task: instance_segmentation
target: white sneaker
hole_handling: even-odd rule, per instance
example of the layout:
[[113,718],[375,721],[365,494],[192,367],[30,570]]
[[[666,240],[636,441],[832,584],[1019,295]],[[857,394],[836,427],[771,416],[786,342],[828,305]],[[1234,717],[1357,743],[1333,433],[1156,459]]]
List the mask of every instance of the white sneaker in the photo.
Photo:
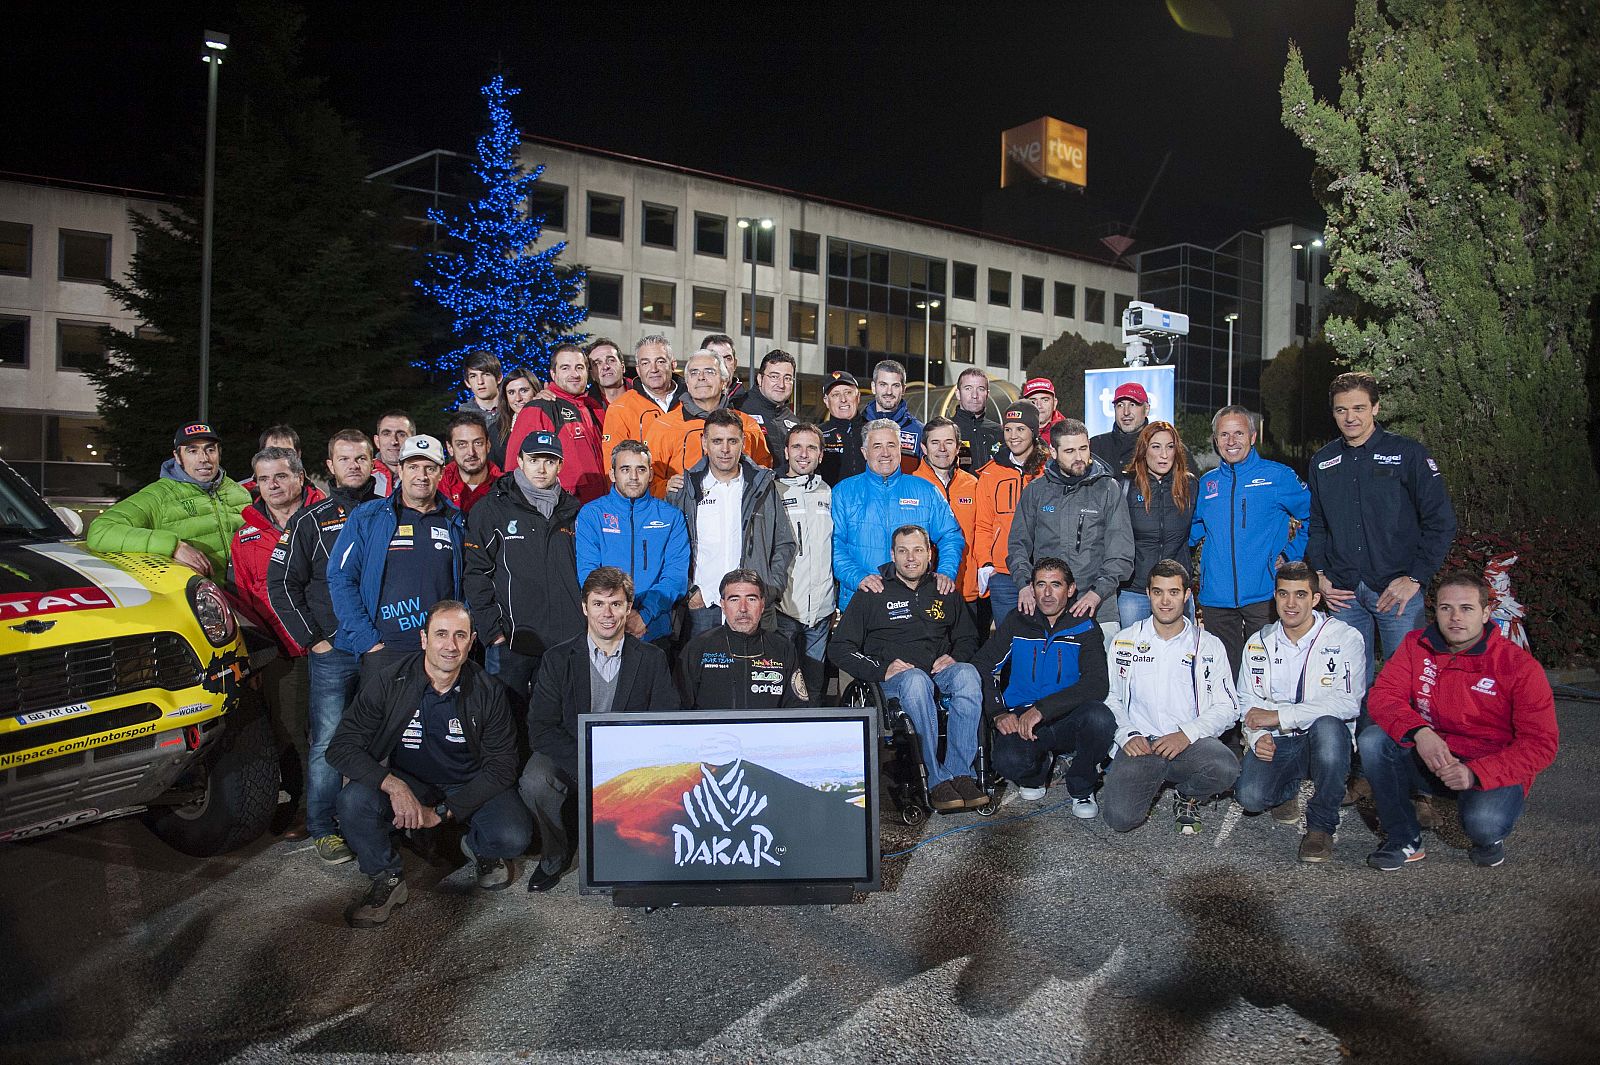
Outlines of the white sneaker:
[[1074,817],[1081,819],[1093,819],[1099,814],[1099,808],[1096,799],[1092,796],[1072,799],[1071,812]]
[[1046,794],[1048,788],[1042,787],[1030,787],[1018,786],[1016,790],[1018,795],[1021,800],[1029,802],[1035,802],[1041,800]]

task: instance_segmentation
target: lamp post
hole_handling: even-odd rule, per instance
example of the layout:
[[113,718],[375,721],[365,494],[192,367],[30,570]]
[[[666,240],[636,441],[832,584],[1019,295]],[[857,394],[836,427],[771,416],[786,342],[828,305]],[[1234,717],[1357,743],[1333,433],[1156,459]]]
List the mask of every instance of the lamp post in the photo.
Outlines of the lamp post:
[[756,273],[759,233],[751,230],[771,231],[775,221],[769,217],[739,217],[736,224],[740,230],[745,231],[750,241],[749,255],[751,267],[751,279],[749,317],[749,378],[748,387],[753,391],[756,387],[756,353],[755,332],[757,285]]
[[1228,328],[1227,371],[1226,405],[1233,406],[1234,324],[1239,318],[1239,313],[1231,312],[1225,315]]
[[1290,246],[1297,251],[1305,250],[1306,262],[1304,281],[1305,304],[1307,308],[1306,328],[1302,334],[1302,349],[1299,364],[1299,424],[1297,428],[1300,439],[1299,444],[1303,447],[1306,434],[1305,379],[1307,358],[1305,350],[1311,340],[1310,331],[1314,326],[1314,316],[1311,303],[1312,248],[1321,248],[1324,244],[1322,237],[1315,237],[1308,245],[1297,241]]
[[201,421],[208,421],[210,324],[214,198],[215,134],[219,69],[222,61],[222,54],[229,46],[229,34],[207,30],[202,38],[206,50],[202,58],[209,68],[205,159],[200,307],[199,360],[199,393],[198,416]]
[[940,300],[924,300],[916,303],[917,309],[923,309],[925,313],[924,366],[924,403],[924,421],[928,420],[929,410],[929,398],[931,390],[930,372],[931,368],[931,311],[941,305]]

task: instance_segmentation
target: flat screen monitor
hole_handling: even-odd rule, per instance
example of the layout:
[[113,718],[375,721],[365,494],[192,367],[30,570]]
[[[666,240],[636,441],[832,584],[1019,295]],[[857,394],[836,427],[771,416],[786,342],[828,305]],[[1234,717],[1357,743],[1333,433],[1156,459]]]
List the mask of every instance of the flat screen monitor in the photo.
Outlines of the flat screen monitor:
[[877,722],[875,711],[858,707],[778,711],[692,711],[579,715],[580,891],[607,892],[624,889],[703,886],[830,885],[870,891],[879,887]]

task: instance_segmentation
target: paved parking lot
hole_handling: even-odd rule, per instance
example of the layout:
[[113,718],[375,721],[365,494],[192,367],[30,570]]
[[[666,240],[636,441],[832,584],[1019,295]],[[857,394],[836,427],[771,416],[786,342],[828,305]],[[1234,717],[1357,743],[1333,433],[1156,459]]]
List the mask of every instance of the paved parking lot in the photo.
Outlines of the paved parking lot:
[[1146,828],[1125,837],[1056,809],[1018,820],[945,817],[913,830],[884,822],[886,852],[963,824],[984,823],[886,863],[884,891],[855,906],[629,912],[578,894],[570,879],[549,896],[472,893],[467,870],[412,861],[412,899],[383,930],[351,931],[341,913],[365,885],[354,866],[321,867],[305,844],[267,841],[224,859],[197,862],[168,850],[130,819],[0,849],[0,1051],[8,1061],[259,1062],[369,1060],[693,1061],[1272,1062],[1591,1062],[1600,1043],[1600,851],[1595,812],[1600,786],[1600,705],[1562,703],[1563,751],[1539,783],[1501,869],[1472,868],[1454,824],[1430,841],[1425,863],[1388,875],[1362,864],[1375,839],[1357,810],[1347,810],[1332,864],[1297,866],[1293,829],[1216,810],[1201,837],[1176,836],[1164,804]]

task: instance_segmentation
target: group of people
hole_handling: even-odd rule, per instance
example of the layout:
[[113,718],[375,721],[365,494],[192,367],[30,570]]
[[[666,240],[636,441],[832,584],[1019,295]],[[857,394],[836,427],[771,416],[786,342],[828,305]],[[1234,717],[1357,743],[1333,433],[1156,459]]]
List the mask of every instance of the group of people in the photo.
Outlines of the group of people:
[[[1385,834],[1368,863],[1389,870],[1421,858],[1427,792],[1455,792],[1478,864],[1497,865],[1532,778],[1554,758],[1556,735],[1551,689],[1529,654],[1497,633],[1482,579],[1455,572],[1437,582],[1434,624],[1424,626],[1422,588],[1440,569],[1456,523],[1438,466],[1421,445],[1382,428],[1376,380],[1346,373],[1329,390],[1339,437],[1313,458],[1308,482],[1256,453],[1257,417],[1231,405],[1212,419],[1218,467],[1199,474],[1173,424],[1149,419],[1148,395],[1134,382],[1115,390],[1115,427],[1098,437],[1058,410],[1052,382],[1034,378],[994,422],[983,370],[960,373],[953,416],[918,420],[905,403],[906,368],[888,359],[874,367],[868,396],[849,372],[828,374],[819,422],[795,415],[796,359],[774,349],[744,386],[730,337],[712,334],[680,366],[663,335],[636,342],[630,367],[612,340],[555,347],[546,382],[479,352],[463,366],[465,398],[436,439],[401,410],[330,437],[323,471],[309,472],[293,428],[268,428],[243,485],[223,474],[218,434],[204,422],[181,426],[159,480],[103,513],[87,532],[91,550],[151,550],[233,585],[241,609],[275,634],[282,654],[267,676],[279,731],[304,764],[305,831],[323,862],[356,862],[372,884],[346,914],[354,926],[381,925],[407,895],[395,833],[457,821],[480,888],[504,889],[538,837],[529,890],[549,891],[573,860],[578,714],[690,708],[760,710],[826,704],[833,674],[877,683],[921,735],[928,805],[945,813],[1043,797],[1060,769],[1072,813],[1126,832],[1145,822],[1164,785],[1173,785],[1178,829],[1199,830],[1202,803],[1231,789],[1243,808],[1297,823],[1300,781],[1314,782],[1299,858],[1326,861],[1356,752]],[[974,768],[985,742],[1001,791]]]

